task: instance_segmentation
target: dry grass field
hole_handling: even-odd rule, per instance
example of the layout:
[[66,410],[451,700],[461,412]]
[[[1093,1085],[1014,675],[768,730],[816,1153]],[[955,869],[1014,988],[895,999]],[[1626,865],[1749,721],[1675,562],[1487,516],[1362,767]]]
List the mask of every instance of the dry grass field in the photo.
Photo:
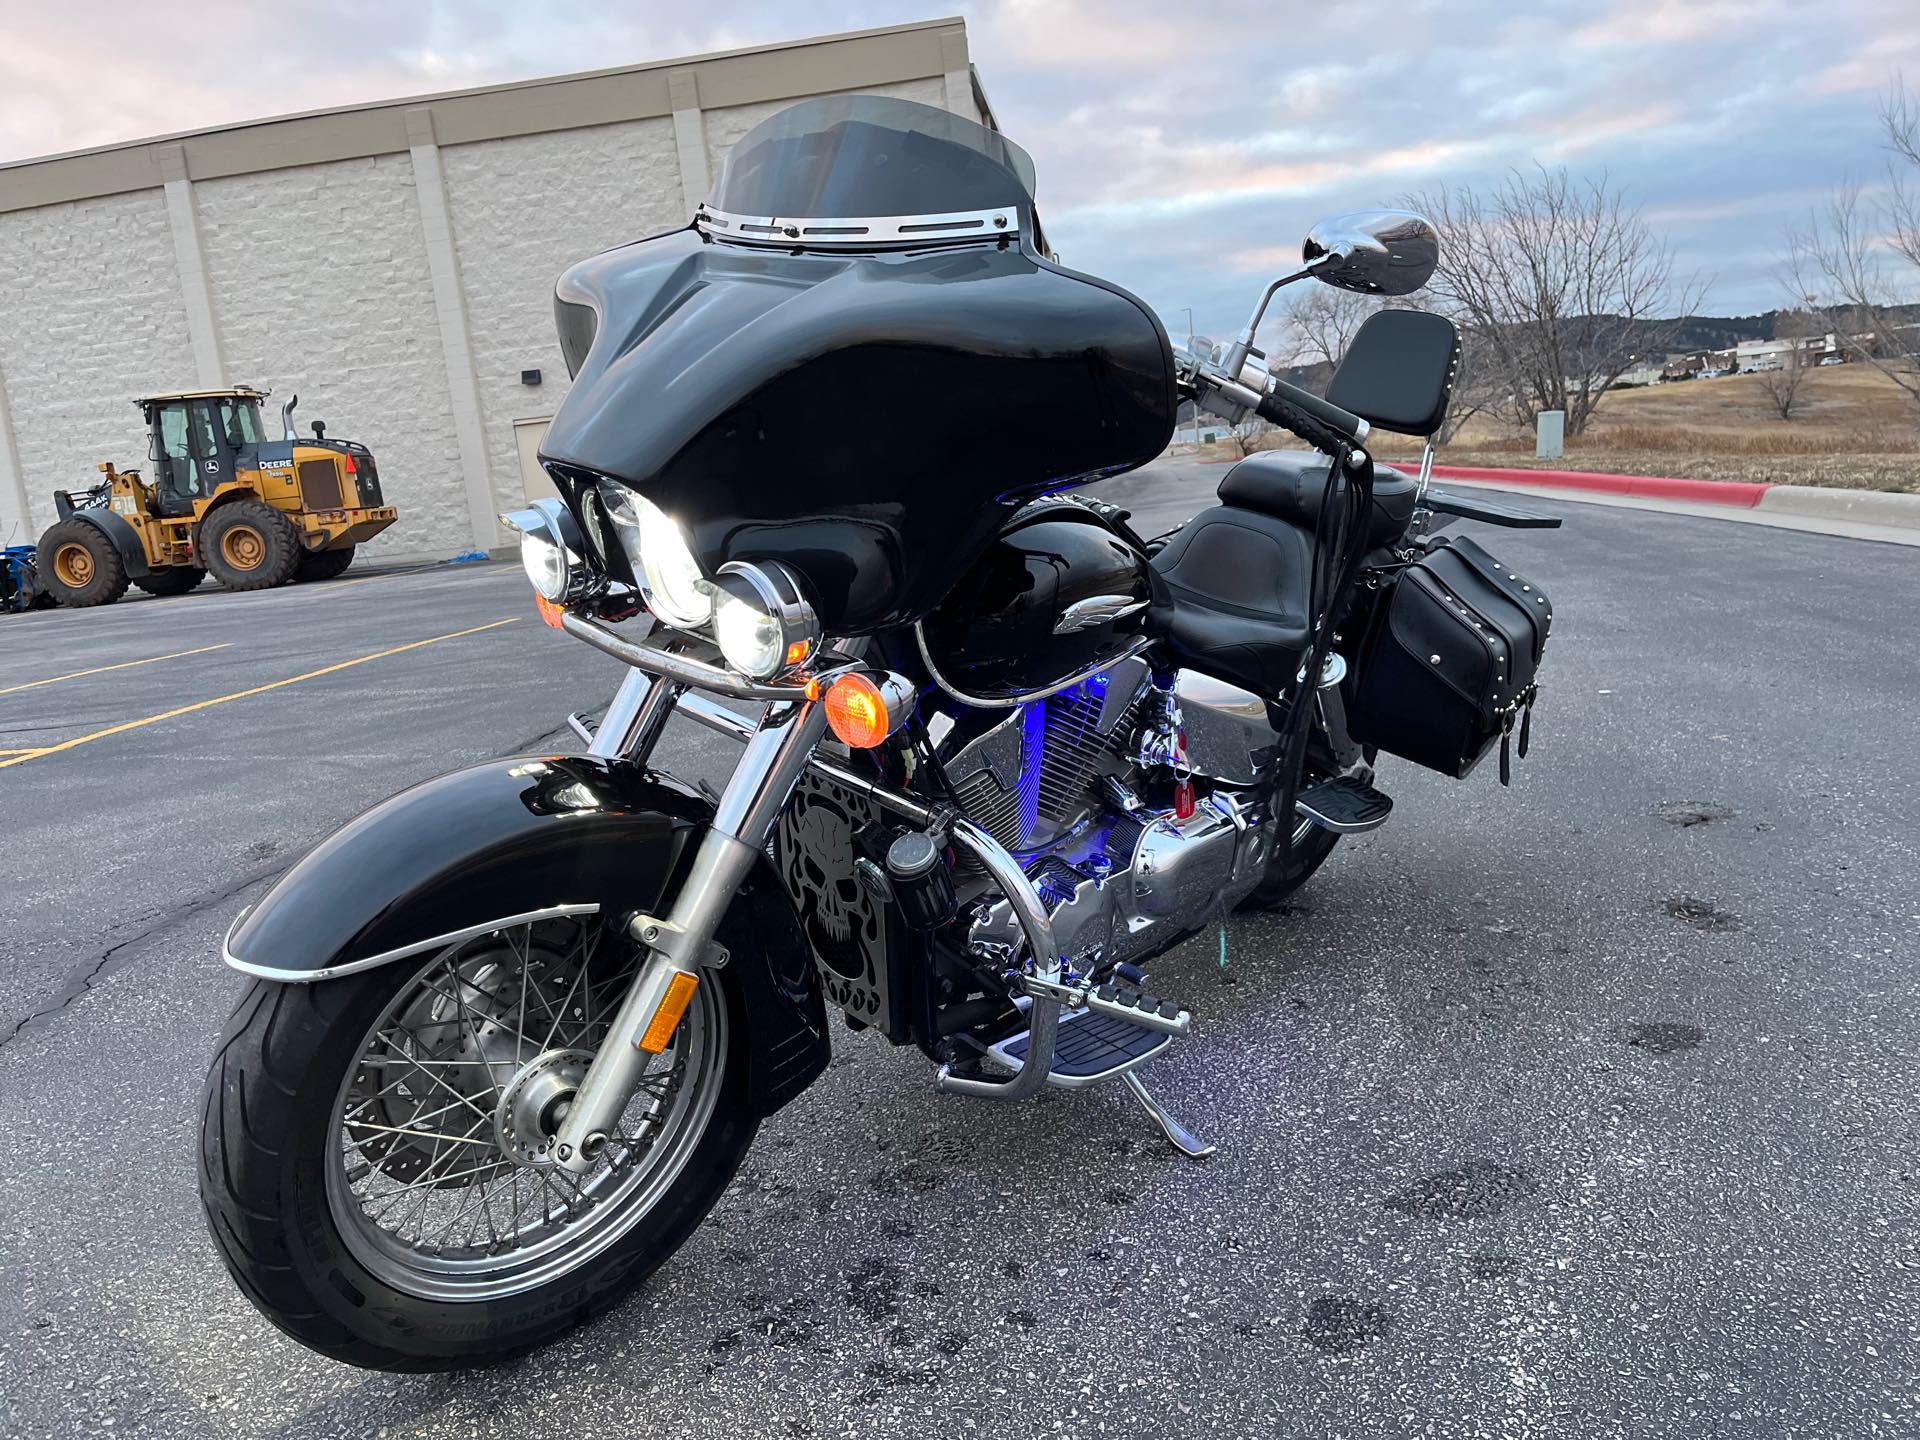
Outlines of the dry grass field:
[[[1814,369],[1805,375],[1791,421],[1780,421],[1758,375],[1746,374],[1618,391],[1606,397],[1586,435],[1569,438],[1563,460],[1536,461],[1533,436],[1481,415],[1470,421],[1438,457],[1442,464],[1571,469],[1611,473],[1851,487],[1920,493],[1920,413],[1893,383],[1858,363]],[[1418,445],[1382,433],[1375,443],[1380,455],[1400,460],[1418,455]]]

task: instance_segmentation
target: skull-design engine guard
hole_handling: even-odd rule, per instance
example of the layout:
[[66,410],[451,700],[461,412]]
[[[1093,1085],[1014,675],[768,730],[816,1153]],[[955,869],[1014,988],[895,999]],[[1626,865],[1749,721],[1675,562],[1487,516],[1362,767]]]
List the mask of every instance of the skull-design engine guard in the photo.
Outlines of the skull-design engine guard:
[[[686,656],[627,641],[596,623],[568,613],[563,628],[632,667],[610,706],[596,750],[645,765],[672,709],[745,744],[746,750],[722,793],[684,883],[663,917],[635,916],[633,933],[650,948],[613,1022],[608,1045],[594,1058],[555,1139],[555,1160],[577,1174],[590,1169],[650,1058],[637,1044],[676,971],[711,963],[712,939],[735,893],[765,849],[802,773],[809,770],[920,827],[934,823],[934,810],[918,799],[871,781],[817,754],[825,729],[824,705],[797,687],[761,686]],[[950,824],[950,838],[975,858],[1006,895],[1028,945],[1027,976],[1042,983],[1060,980],[1059,955],[1043,904],[1016,860],[988,833],[962,817]],[[1029,1049],[1022,1068],[1005,1082],[959,1075],[943,1065],[936,1077],[936,1089],[1008,1102],[1028,1098],[1044,1085],[1052,1066],[1061,1001],[1030,988]],[[718,694],[773,701],[758,723],[686,690],[690,687]]]

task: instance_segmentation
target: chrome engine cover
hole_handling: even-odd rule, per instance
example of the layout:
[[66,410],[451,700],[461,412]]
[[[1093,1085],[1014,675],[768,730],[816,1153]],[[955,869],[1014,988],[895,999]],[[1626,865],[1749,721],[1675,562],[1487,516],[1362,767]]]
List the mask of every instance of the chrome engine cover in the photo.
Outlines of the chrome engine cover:
[[1274,774],[1282,741],[1268,720],[1266,701],[1256,694],[1193,670],[1180,670],[1174,687],[1185,737],[1187,763],[1193,772],[1231,785],[1250,786],[1264,782]]
[[[1148,955],[1240,902],[1261,879],[1275,838],[1265,805],[1280,746],[1261,697],[1194,671],[1178,671],[1171,691],[1157,687],[1145,663],[1128,660],[1085,686],[1016,711],[942,760],[950,783],[967,814],[1022,860],[1048,910],[1060,952],[1083,969]],[[1183,740],[1182,770],[1215,786],[1188,817],[1139,807],[1130,787],[1142,764],[1169,763],[1178,735]],[[992,961],[1010,959],[1020,946],[1020,929],[1005,898],[991,891],[976,903],[968,940],[975,952]],[[961,883],[984,879],[955,872]]]
[[[1027,868],[1048,911],[1060,952],[1082,970],[1150,954],[1175,937],[1197,929],[1244,898],[1261,879],[1273,841],[1273,828],[1261,804],[1245,804],[1231,794],[1217,793],[1202,800],[1184,821],[1169,811],[1134,811],[1105,820]],[[990,961],[1012,957],[1020,945],[1020,929],[1007,900],[998,897],[977,908],[969,936],[971,948]]]

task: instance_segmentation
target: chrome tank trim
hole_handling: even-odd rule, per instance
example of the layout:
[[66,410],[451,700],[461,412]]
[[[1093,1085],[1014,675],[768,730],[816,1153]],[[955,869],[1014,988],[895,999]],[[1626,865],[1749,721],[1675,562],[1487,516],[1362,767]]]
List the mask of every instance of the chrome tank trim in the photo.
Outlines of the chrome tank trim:
[[556,918],[597,913],[601,907],[596,903],[558,905],[494,919],[339,965],[309,970],[286,970],[242,960],[230,950],[232,936],[251,911],[251,906],[241,910],[222,942],[222,961],[230,968],[250,976],[288,984],[309,984],[353,974],[510,927]]
[[1154,642],[1148,637],[1138,637],[1118,651],[1052,685],[1006,698],[991,698],[971,695],[957,688],[941,674],[930,654],[921,623],[915,622],[914,633],[917,649],[928,673],[942,690],[960,702],[980,709],[1010,709],[1038,700],[1049,698],[1082,683],[1103,671],[1143,654]]

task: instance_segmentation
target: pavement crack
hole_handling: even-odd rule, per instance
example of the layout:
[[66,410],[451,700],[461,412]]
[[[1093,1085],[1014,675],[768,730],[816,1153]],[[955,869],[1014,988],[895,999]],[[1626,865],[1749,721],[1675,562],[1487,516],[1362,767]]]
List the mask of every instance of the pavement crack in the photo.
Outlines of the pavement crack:
[[[143,942],[180,921],[218,905],[255,884],[276,878],[290,867],[289,863],[258,868],[222,887],[179,904],[138,917],[131,923],[151,922],[108,947],[81,969],[71,972],[58,997],[27,1012],[0,1034],[0,1054],[4,1052],[31,1028],[69,1009],[78,999],[90,992],[122,952]],[[498,752],[495,758],[503,758],[554,747],[546,743],[572,734],[564,727],[544,729],[526,740]]]
[[179,921],[218,905],[258,882],[275,878],[288,867],[283,865],[257,869],[225,886],[141,918],[152,921],[129,936],[110,945],[80,971],[70,973],[66,984],[57,998],[26,1013],[0,1035],[0,1054],[4,1052],[32,1027],[63,1012],[91,990],[107,972],[120,953],[155,936]]

